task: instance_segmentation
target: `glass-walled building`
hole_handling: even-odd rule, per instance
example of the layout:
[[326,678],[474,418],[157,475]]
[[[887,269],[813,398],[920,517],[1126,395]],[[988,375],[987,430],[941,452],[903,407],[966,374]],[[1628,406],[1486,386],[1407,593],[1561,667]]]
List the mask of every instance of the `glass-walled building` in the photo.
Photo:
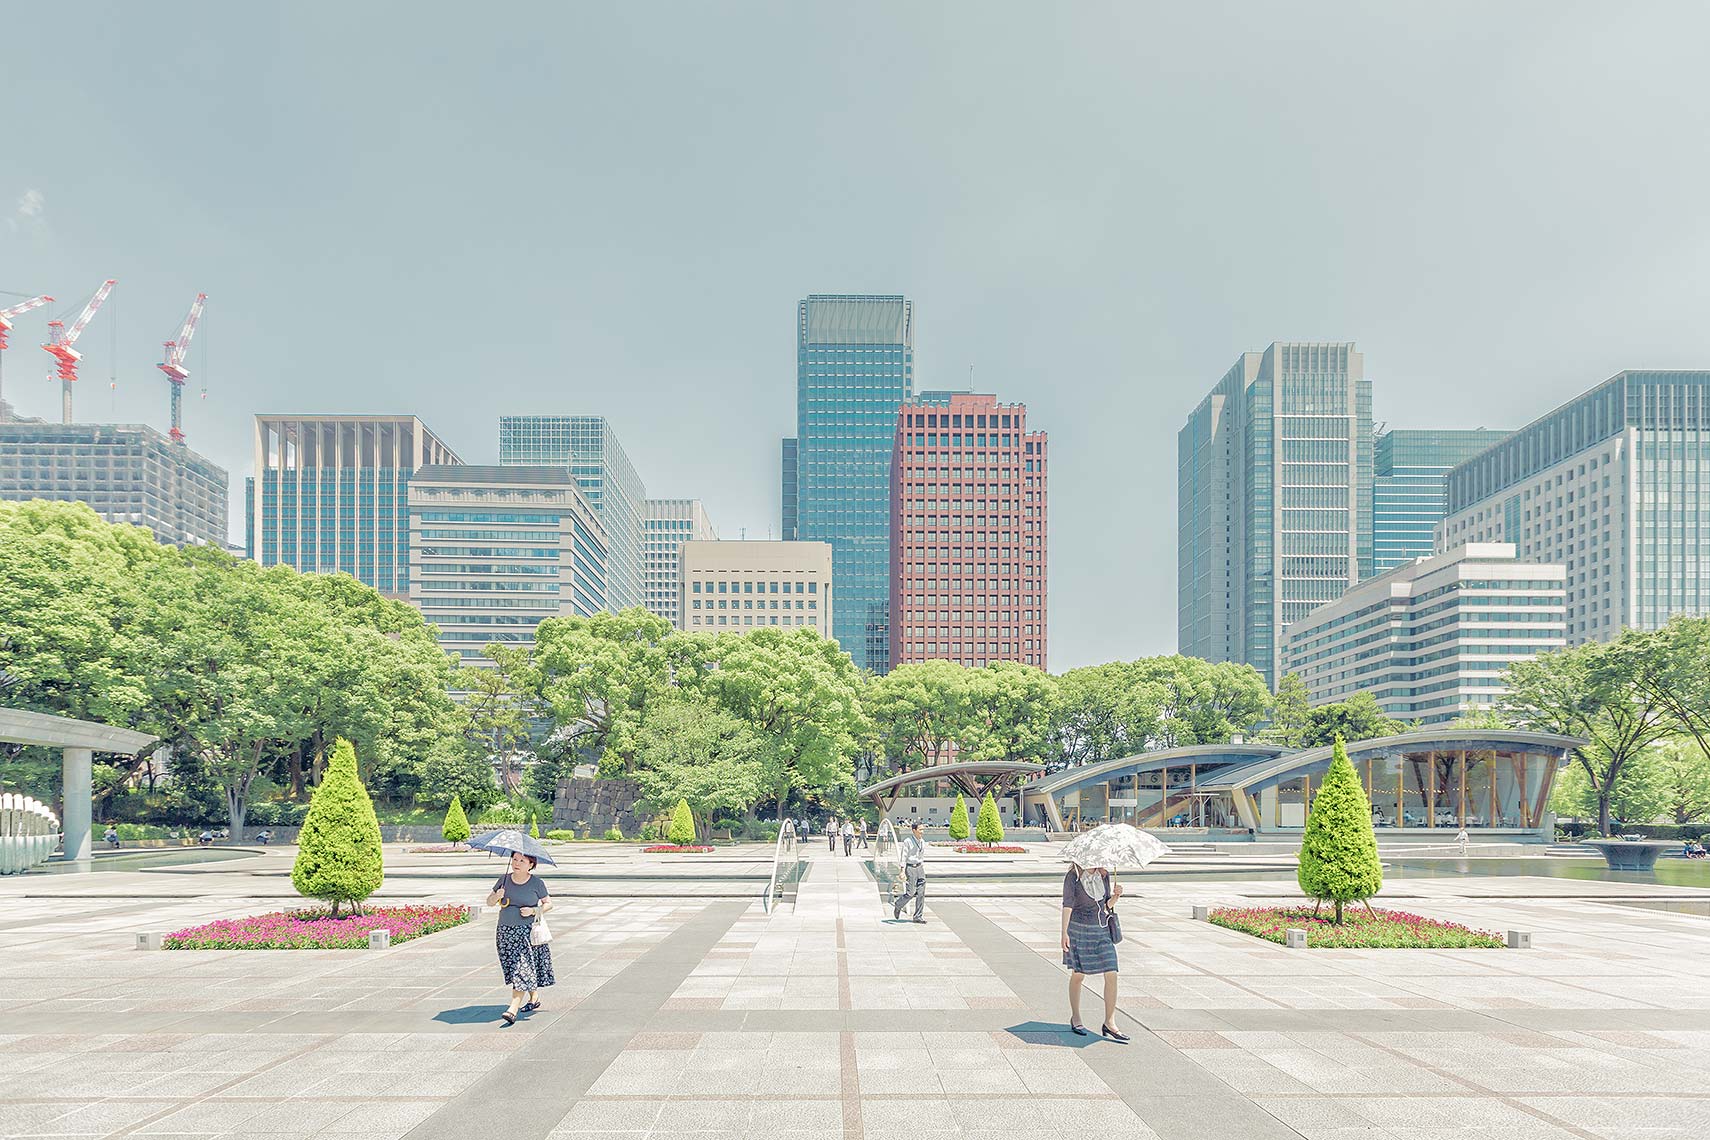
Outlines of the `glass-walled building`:
[[1568,644],[1611,639],[1624,627],[1656,629],[1678,614],[1710,615],[1710,371],[1624,371],[1451,470],[1447,478],[1446,516],[1439,530],[1439,547],[1446,550],[1468,542],[1505,542],[1515,544],[1523,560],[1561,564],[1566,572]]
[[[898,410],[914,393],[914,333],[911,301],[899,295],[811,295],[798,305],[795,538],[830,543],[838,601],[832,634],[859,667],[884,673],[889,662],[890,540],[890,466]],[[792,499],[785,487],[785,515]]]
[[306,572],[346,573],[392,597],[407,597],[409,582],[409,538],[408,485],[413,472],[425,465],[456,465],[462,461],[415,416],[295,416],[259,415],[255,417],[254,490],[247,493],[247,553],[263,565],[286,564]]
[[609,551],[606,605],[614,611],[645,604],[643,537],[647,497],[645,488],[609,423],[599,416],[507,416],[500,419],[499,457],[501,465],[543,465],[567,467],[588,503],[598,512],[609,540]]
[[605,539],[602,525],[563,467],[453,465],[423,467],[416,472],[409,488],[411,544],[410,600],[437,629],[441,646],[465,664],[484,664],[483,650],[488,645],[532,646],[537,625],[548,616],[590,615],[603,609]]
[[1231,661],[1251,664],[1273,688],[1279,673],[1282,631],[1372,572],[1372,384],[1363,377],[1363,358],[1352,343],[1274,343],[1261,353],[1245,353],[1192,414],[1178,434],[1178,651],[1214,662]]
[[[1157,751],[1063,770],[1034,780],[1020,789],[1023,823],[1063,830],[1104,822],[1126,822],[1146,829],[1193,829],[1215,839],[1299,837],[1332,759],[1332,745],[1294,752],[1274,746],[1235,743],[1193,746]],[[1547,805],[1556,774],[1582,739],[1528,731],[1438,728],[1346,744],[1348,755],[1367,794],[1374,827],[1400,838],[1432,838],[1442,830],[1500,834],[1504,839],[1544,843],[1554,840],[1554,822]]]
[[1435,527],[1443,519],[1446,476],[1449,470],[1509,435],[1508,431],[1481,429],[1391,430],[1378,435],[1375,446],[1375,480],[1373,496],[1373,574],[1381,575],[1414,559],[1435,553]]

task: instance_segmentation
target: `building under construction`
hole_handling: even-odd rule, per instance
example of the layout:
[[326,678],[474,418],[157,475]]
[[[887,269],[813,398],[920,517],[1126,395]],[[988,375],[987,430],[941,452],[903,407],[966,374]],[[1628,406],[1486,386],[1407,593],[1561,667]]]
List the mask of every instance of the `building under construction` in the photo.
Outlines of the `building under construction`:
[[0,501],[40,499],[87,502],[106,521],[147,526],[159,541],[180,545],[209,544],[225,547],[228,535],[228,474],[223,468],[151,427],[138,424],[53,423],[12,417],[9,406],[0,409]]

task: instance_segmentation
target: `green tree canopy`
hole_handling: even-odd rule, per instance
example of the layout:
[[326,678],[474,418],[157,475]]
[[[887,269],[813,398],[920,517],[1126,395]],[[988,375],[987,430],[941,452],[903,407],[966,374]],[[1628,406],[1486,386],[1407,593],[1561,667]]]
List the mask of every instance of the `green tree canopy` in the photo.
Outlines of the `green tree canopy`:
[[1270,723],[1261,735],[1262,740],[1291,748],[1302,749],[1311,721],[1311,710],[1308,687],[1296,673],[1288,672],[1281,677],[1272,700]]
[[1157,682],[1161,696],[1155,747],[1164,748],[1229,741],[1234,734],[1250,734],[1271,704],[1270,693],[1259,673],[1249,665],[1230,663],[1212,663],[1193,657],[1177,655],[1143,659],[1134,664],[1141,680]]
[[533,656],[524,677],[525,689],[545,703],[560,730],[573,736],[586,751],[597,758],[602,775],[625,775],[633,769],[637,734],[648,701],[663,696],[673,682],[689,679],[680,675],[683,667],[694,663],[672,644],[675,638],[670,622],[636,606],[618,613],[548,618],[538,626]]
[[1406,730],[1406,725],[1386,716],[1371,693],[1360,691],[1341,702],[1310,709],[1297,735],[1300,748],[1320,747],[1337,739],[1359,741],[1396,735]]
[[1137,663],[1116,662],[1070,670],[1058,677],[1052,732],[1055,759],[1072,766],[1143,753],[1160,730],[1160,711],[1166,700],[1165,686]]
[[1314,798],[1304,831],[1296,878],[1301,889],[1308,897],[1334,903],[1336,924],[1342,923],[1344,903],[1368,899],[1382,888],[1382,874],[1371,817],[1371,805],[1348,758],[1341,738],[1335,739],[1331,763]]
[[970,671],[969,711],[970,719],[964,753],[970,760],[1042,762],[1051,749],[1057,685],[1053,677],[1034,666],[1008,661],[995,661],[980,669]]
[[747,813],[765,792],[767,742],[736,716],[689,696],[679,696],[655,702],[647,711],[637,737],[636,775],[645,803],[656,812],[666,810],[672,803],[686,803],[698,831],[709,836],[714,811]]
[[359,777],[355,752],[349,741],[338,740],[326,776],[315,791],[299,839],[299,849],[292,873],[293,886],[304,896],[332,902],[335,917],[342,903],[358,904],[380,887],[384,877],[380,829],[370,798]]
[[969,670],[957,663],[937,660],[901,665],[871,682],[867,689],[865,707],[890,765],[898,772],[949,761],[967,731],[972,717],[972,684]]

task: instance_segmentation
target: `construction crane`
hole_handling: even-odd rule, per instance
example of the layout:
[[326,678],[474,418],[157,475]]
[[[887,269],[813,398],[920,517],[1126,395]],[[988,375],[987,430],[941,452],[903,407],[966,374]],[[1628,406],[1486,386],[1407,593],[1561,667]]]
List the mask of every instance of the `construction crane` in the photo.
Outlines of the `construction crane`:
[[[3,358],[3,354],[8,345],[7,335],[13,327],[12,318],[16,317],[53,301],[53,297],[44,295],[31,298],[17,305],[4,309],[0,309],[0,358]],[[0,395],[3,395],[3,388],[0,388]]]
[[171,426],[169,434],[175,443],[183,444],[185,436],[181,428],[183,387],[189,374],[183,364],[188,352],[189,346],[206,301],[206,294],[198,293],[176,339],[163,343],[165,360],[157,366],[167,377],[171,384]]
[[57,375],[62,383],[62,401],[63,423],[72,423],[72,397],[73,385],[77,379],[77,364],[82,355],[73,349],[76,342],[95,313],[105,301],[116,284],[116,279],[108,279],[99,288],[68,331],[61,320],[49,321],[50,343],[41,346],[56,358],[58,366]]

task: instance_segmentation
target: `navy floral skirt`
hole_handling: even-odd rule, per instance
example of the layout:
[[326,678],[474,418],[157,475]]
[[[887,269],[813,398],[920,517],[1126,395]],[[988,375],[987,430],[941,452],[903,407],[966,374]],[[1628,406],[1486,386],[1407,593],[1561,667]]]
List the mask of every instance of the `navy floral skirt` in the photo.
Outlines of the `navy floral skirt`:
[[529,943],[530,927],[525,925],[501,925],[496,927],[496,947],[500,966],[506,983],[513,991],[533,991],[555,985],[550,944],[534,946]]

